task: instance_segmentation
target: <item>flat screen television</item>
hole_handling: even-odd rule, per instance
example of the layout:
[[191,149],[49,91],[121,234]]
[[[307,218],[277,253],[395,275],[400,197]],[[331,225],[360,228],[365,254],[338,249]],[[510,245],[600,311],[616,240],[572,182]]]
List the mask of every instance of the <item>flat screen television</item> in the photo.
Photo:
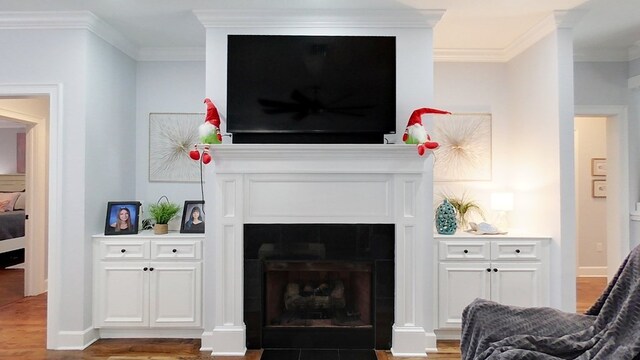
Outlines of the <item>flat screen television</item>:
[[233,143],[382,143],[384,134],[396,133],[396,54],[395,37],[381,36],[298,36],[276,35],[228,35],[227,114],[227,132],[233,133]]

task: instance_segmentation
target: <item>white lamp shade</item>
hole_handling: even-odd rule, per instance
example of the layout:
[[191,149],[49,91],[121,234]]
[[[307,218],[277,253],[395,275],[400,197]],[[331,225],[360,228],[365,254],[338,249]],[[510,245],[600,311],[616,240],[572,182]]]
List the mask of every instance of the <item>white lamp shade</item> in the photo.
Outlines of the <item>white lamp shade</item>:
[[513,197],[513,193],[507,192],[502,192],[498,193],[491,193],[491,209],[497,211],[512,211],[514,204]]

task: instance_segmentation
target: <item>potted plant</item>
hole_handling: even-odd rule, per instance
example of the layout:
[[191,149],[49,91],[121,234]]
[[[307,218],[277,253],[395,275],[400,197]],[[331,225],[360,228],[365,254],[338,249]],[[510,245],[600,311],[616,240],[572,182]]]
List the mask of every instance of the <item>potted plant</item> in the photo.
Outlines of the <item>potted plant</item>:
[[168,222],[175,218],[177,216],[181,209],[180,205],[171,202],[167,200],[164,202],[157,201],[159,202],[149,206],[149,211],[150,217],[154,220],[155,224],[153,227],[155,234],[168,234]]
[[468,198],[465,192],[461,197],[457,197],[445,194],[443,197],[448,200],[451,205],[456,209],[458,226],[463,231],[467,230],[469,221],[468,217],[473,211],[478,215],[484,220],[484,216],[483,212],[481,208],[476,201]]

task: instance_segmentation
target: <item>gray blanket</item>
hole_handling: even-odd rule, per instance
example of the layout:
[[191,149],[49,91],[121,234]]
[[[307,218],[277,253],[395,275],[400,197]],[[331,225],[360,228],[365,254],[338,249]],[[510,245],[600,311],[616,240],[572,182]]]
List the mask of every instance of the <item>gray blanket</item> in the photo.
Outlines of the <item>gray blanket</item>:
[[20,210],[18,211],[4,212],[0,212],[0,240],[3,240],[21,237],[25,235],[25,210]]
[[629,359],[640,360],[640,247],[636,247],[627,257],[601,297],[584,315],[563,312],[550,308],[524,308],[504,305],[481,299],[476,299],[464,309],[462,316],[462,327],[461,350],[463,360],[502,359],[579,359],[618,360]]

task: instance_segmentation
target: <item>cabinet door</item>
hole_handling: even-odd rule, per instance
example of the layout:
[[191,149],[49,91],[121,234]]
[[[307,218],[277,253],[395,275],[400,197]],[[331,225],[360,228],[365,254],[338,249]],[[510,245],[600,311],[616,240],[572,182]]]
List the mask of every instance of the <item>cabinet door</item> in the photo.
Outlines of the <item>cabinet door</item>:
[[502,304],[528,307],[547,306],[542,289],[542,267],[540,263],[508,263],[492,262],[491,299]]
[[150,274],[150,327],[196,327],[201,325],[201,293],[202,283],[201,262],[192,263],[152,262]]
[[439,326],[442,328],[461,328],[461,317],[463,309],[476,298],[483,298],[488,299],[490,295],[490,273],[486,270],[490,268],[490,262],[453,262],[449,263],[440,263],[439,268]]
[[102,327],[116,326],[121,327],[136,327],[147,326],[149,313],[148,306],[148,271],[143,270],[149,265],[145,262],[100,262],[98,270],[97,299],[93,299],[98,303],[96,318],[97,326]]

